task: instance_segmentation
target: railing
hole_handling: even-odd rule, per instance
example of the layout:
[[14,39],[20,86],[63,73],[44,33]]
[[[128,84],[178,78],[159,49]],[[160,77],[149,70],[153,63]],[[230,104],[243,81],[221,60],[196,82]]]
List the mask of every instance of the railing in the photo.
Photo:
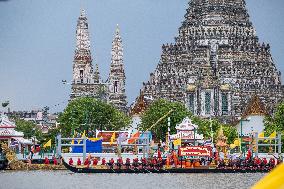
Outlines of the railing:
[[[86,157],[86,142],[87,138],[85,136],[81,138],[61,138],[61,134],[60,133],[57,137],[57,155],[60,156],[61,156],[62,152],[62,147],[67,147],[78,146],[82,146],[83,148],[83,161],[85,161]],[[71,141],[74,140],[81,140],[84,142],[81,144],[62,144],[62,141]]]

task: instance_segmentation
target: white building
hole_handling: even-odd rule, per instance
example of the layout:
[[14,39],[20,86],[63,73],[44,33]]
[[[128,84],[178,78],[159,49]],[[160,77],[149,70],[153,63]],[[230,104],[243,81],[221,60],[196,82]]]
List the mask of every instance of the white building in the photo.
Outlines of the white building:
[[261,102],[260,98],[259,97],[255,95],[252,99],[243,115],[241,119],[237,124],[236,127],[239,134],[240,135],[246,136],[250,136],[253,133],[259,133],[263,132],[265,128],[264,123],[264,118],[266,114],[266,112],[264,106]]

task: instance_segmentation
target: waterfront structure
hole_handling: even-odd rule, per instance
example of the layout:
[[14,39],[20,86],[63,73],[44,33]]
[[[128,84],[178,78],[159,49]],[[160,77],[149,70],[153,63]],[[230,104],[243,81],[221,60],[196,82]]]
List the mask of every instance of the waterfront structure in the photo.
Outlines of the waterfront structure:
[[267,113],[263,104],[260,99],[256,94],[252,99],[248,106],[244,112],[241,119],[237,124],[236,127],[239,134],[239,135],[246,136],[253,136],[255,132],[256,133],[261,133],[263,132],[265,128],[264,123],[264,119]]
[[184,142],[188,142],[199,141],[199,142],[203,140],[203,136],[202,134],[198,134],[198,125],[192,123],[192,120],[187,117],[185,118],[184,118],[182,122],[175,127],[177,132],[178,133],[169,136],[170,140],[175,140],[180,139]]
[[9,120],[8,116],[7,116],[3,114],[0,117],[0,141],[7,141],[8,146],[19,149],[20,150],[23,146],[32,145],[33,143],[32,141],[24,138],[24,136],[23,132],[19,132],[15,130],[16,126],[15,123]]
[[70,96],[71,100],[80,97],[90,97],[97,98],[103,100],[112,104],[122,111],[126,112],[127,108],[127,104],[125,90],[125,76],[123,58],[123,50],[122,41],[119,29],[117,25],[117,27],[112,45],[112,50],[111,54],[112,56],[111,61],[109,78],[105,81],[100,76],[98,64],[96,64],[95,72],[92,65],[93,61],[91,53],[90,36],[88,29],[89,29],[88,21],[84,10],[82,10],[77,22],[76,39],[76,47],[74,59],[73,64],[73,70],[72,91]]
[[283,87],[281,83],[281,74],[277,69],[273,61],[270,50],[270,45],[261,43],[251,22],[249,16],[246,6],[245,0],[191,0],[178,34],[175,38],[175,44],[163,44],[161,59],[153,73],[151,72],[149,82],[143,83],[142,92],[145,96],[155,99],[163,98],[173,101],[179,101],[185,104],[193,114],[206,118],[213,117],[217,118],[224,122],[233,122],[238,117],[242,115],[248,103],[254,94],[257,94],[269,114],[273,113],[274,108],[283,98]]

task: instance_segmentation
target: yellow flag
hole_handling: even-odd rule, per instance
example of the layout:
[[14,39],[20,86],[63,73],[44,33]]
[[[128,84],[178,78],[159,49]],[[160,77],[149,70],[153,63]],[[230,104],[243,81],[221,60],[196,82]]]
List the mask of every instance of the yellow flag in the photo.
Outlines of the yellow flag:
[[269,137],[271,139],[276,138],[277,133],[276,132],[275,130]]
[[236,146],[240,146],[240,140],[239,139],[235,139],[234,144]]
[[260,132],[262,133],[259,133],[258,138],[264,138],[265,137],[264,132]]
[[173,141],[174,146],[181,146],[181,139],[177,139]]
[[[275,130],[269,137],[270,141],[270,143],[272,139],[276,138],[277,133],[276,132]],[[268,142],[268,140],[265,140],[265,142]]]
[[112,145],[115,140],[115,138],[116,132],[114,132],[110,140],[110,145]]
[[45,144],[44,145],[43,147],[45,148],[48,147],[51,147],[51,139]]
[[82,135],[82,138],[86,136],[86,132],[85,129]]

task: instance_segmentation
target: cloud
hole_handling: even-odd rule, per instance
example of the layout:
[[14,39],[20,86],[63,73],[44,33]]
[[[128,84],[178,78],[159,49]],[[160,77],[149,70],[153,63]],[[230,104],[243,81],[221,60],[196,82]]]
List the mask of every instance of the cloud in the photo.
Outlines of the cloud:
[[7,2],[11,0],[9,0],[0,0],[0,2]]

